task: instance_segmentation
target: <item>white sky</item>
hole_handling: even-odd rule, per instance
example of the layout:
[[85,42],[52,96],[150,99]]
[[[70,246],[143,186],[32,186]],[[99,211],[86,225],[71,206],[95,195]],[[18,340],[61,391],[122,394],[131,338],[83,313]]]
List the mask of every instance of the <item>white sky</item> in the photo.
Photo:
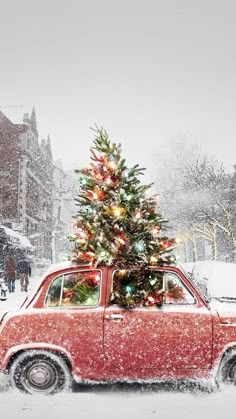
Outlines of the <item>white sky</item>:
[[190,140],[198,141],[227,165],[236,164],[236,120],[235,116],[236,94],[236,29],[235,20],[236,4],[234,0],[86,0],[39,0],[16,0],[1,3],[1,22],[0,26],[1,48],[0,109],[5,112],[16,110],[24,112],[24,108],[8,108],[3,106],[35,105],[40,138],[45,138],[50,133],[54,158],[62,161],[64,168],[75,168],[87,163],[89,156],[89,148],[92,144],[93,134],[89,128],[95,124],[104,127],[116,142],[121,141],[124,156],[129,164],[138,163],[153,172],[155,154],[168,140],[185,135]]

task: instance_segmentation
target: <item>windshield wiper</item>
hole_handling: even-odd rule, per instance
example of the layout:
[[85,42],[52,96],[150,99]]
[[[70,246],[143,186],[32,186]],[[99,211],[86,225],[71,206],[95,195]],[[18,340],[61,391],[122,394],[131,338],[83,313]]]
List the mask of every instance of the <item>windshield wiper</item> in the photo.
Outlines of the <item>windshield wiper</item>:
[[215,299],[222,302],[230,302],[235,303],[236,301],[236,297],[227,297],[221,296],[223,297],[212,297]]

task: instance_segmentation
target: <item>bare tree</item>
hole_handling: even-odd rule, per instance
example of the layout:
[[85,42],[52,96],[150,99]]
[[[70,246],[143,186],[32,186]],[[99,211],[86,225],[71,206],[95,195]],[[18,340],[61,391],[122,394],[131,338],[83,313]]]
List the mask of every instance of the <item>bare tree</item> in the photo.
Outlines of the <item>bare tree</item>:
[[[202,161],[196,161],[195,165],[189,166],[186,167],[184,178],[185,178],[184,183],[186,188],[191,191],[197,191],[201,205],[194,216],[199,220],[201,220],[201,227],[196,223],[196,228],[203,234],[208,234],[208,239],[213,241],[215,249],[215,258],[217,253],[216,246],[216,233],[218,228],[228,239],[235,253],[236,249],[236,241],[235,212],[236,190],[232,175],[227,173],[223,165],[216,167],[207,159],[203,159]],[[208,199],[203,203],[200,196],[208,196]]]
[[[164,154],[161,150],[158,156],[157,175],[162,203],[162,207],[172,226],[174,234],[178,235],[183,239],[187,256],[197,260],[200,255],[198,247],[202,248],[202,257],[216,260],[221,257],[222,230],[230,240],[235,250],[235,219],[234,215],[235,193],[234,183],[231,175],[227,174],[224,168],[214,158],[206,156],[202,151],[199,145],[190,143],[184,138],[183,139],[172,141]],[[206,255],[205,248],[209,249]],[[208,242],[209,246],[205,246]]]
[[196,233],[197,237],[201,237],[205,239],[207,241],[211,243],[212,247],[213,260],[217,260],[218,258],[218,252],[217,231],[217,224],[213,222],[209,221],[210,222],[194,223],[193,226],[193,231]]

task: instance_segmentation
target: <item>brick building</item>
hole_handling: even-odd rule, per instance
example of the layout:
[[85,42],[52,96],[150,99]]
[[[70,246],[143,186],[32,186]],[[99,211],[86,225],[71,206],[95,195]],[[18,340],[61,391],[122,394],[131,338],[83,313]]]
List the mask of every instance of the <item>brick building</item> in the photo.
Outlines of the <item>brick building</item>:
[[4,225],[25,235],[30,241],[34,248],[34,258],[43,259],[51,260],[51,238],[53,218],[53,204],[52,200],[53,182],[53,166],[51,146],[49,136],[46,140],[39,140],[35,110],[33,107],[31,115],[25,112],[22,123],[14,123],[0,109],[0,212]]

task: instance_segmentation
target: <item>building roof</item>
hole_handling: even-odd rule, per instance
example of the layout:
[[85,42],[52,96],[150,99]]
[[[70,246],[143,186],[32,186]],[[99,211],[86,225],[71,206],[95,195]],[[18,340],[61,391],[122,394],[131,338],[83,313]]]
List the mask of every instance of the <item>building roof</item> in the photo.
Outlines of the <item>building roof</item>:
[[0,229],[3,229],[8,237],[10,242],[12,242],[12,244],[18,245],[20,248],[25,249],[32,249],[33,247],[27,237],[5,226],[1,225],[0,224]]
[[29,106],[24,105],[21,105],[17,106],[0,106],[0,110],[12,123],[17,124],[21,124],[25,123],[23,121],[24,114],[29,114],[29,116],[31,115],[33,107],[33,105]]

